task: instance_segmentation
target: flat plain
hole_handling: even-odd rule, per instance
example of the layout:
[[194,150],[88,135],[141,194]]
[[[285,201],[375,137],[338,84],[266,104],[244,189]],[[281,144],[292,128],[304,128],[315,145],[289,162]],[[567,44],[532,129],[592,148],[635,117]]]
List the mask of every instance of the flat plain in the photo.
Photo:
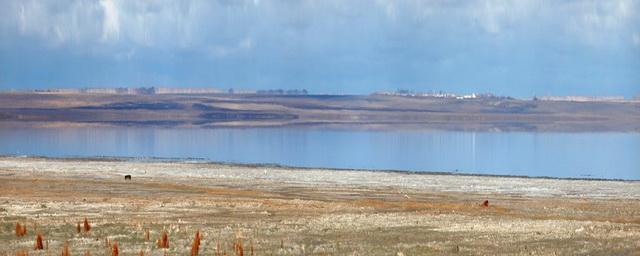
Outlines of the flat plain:
[[527,100],[498,97],[471,99],[461,99],[422,97],[408,97],[377,95],[299,95],[295,96],[247,94],[168,94],[144,95],[86,94],[0,93],[0,127],[10,128],[29,127],[130,126],[165,127],[194,127],[201,128],[224,127],[305,126],[369,129],[435,129],[446,130],[556,132],[640,132],[640,101],[583,102]]
[[[640,183],[636,181],[584,180],[432,174],[354,170],[306,169],[275,166],[218,164],[202,162],[122,159],[61,159],[9,156],[0,158],[0,255],[14,255],[23,250],[32,255],[59,255],[66,241],[72,255],[111,255],[112,248],[106,244],[118,242],[121,255],[185,255],[189,254],[196,230],[202,232],[200,255],[237,255],[237,244],[243,244],[244,255],[640,255]],[[33,251],[36,233],[42,233],[47,246],[45,250]],[[171,245],[168,249],[157,248],[156,241],[166,231]],[[14,230],[17,222],[27,226],[27,236],[17,237]],[[76,232],[85,217],[93,228],[88,232]],[[124,175],[132,175],[132,180],[125,180]]]

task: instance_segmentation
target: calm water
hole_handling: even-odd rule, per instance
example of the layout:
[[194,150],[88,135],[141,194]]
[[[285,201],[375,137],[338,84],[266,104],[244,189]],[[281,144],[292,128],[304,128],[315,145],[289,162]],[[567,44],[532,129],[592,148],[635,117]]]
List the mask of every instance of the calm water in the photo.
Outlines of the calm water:
[[235,129],[165,129],[143,128],[65,128],[61,129],[0,129],[0,154],[55,156],[102,156],[200,158],[216,161],[251,163],[274,163],[293,166],[437,171],[535,176],[640,179],[640,133],[503,133],[423,131],[378,131],[275,128]]

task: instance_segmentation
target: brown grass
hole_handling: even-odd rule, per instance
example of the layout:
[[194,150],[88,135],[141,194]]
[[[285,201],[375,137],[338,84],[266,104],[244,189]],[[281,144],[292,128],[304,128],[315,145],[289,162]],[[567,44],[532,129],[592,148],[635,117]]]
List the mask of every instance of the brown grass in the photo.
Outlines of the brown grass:
[[119,250],[117,241],[115,242],[114,243],[114,244],[112,248],[112,256],[118,256],[119,254]]
[[199,230],[198,230],[195,235],[195,237],[192,244],[191,252],[191,256],[198,256],[199,254],[199,249],[201,241],[200,233]]
[[42,234],[39,233],[38,235],[37,233],[35,245],[35,250],[43,250],[44,248],[43,242],[43,238]]
[[29,251],[23,250],[19,251],[17,251],[16,254],[16,256],[27,256],[29,255],[28,252]]
[[91,254],[89,250],[87,250],[87,252],[86,250],[84,255],[87,256],[91,256]]
[[83,229],[84,227],[84,232],[89,232],[91,229],[91,225],[89,223],[87,218],[85,216],[84,220]]
[[15,229],[15,233],[17,237],[21,237],[25,236],[27,232],[26,225],[22,225],[18,222],[17,221]]
[[482,204],[480,205],[483,207],[489,207],[489,201],[488,200],[484,200]]
[[158,248],[169,248],[169,244],[168,235],[166,231],[163,231],[163,232],[160,239],[158,239],[157,244]]
[[139,256],[144,256],[144,252],[145,251],[141,250],[140,249]]
[[241,241],[240,241],[236,243],[235,244],[235,250],[236,256],[242,256],[244,255],[244,251],[243,246]]
[[62,249],[61,255],[64,256],[70,256],[68,241],[65,241]]

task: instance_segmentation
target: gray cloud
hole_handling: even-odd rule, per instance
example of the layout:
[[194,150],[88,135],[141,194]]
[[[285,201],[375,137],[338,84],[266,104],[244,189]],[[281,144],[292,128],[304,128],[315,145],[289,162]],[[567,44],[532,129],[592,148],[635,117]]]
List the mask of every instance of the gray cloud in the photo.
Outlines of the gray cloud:
[[6,0],[3,4],[1,22],[4,33],[20,36],[35,36],[48,42],[67,43],[104,44],[119,43],[145,47],[196,47],[227,40],[237,42],[250,35],[257,36],[281,35],[291,33],[297,36],[311,30],[315,32],[350,33],[358,31],[340,31],[353,25],[378,26],[382,29],[396,26],[426,26],[430,24],[443,25],[452,22],[468,28],[472,32],[483,32],[489,34],[511,33],[524,26],[544,22],[553,23],[547,29],[571,33],[575,36],[591,40],[604,37],[603,33],[632,32],[626,30],[638,30],[639,2],[631,0],[601,1],[543,1],[527,0],[515,1],[495,0],[473,1],[395,1],[391,0],[365,1],[361,0],[347,1],[334,0],[318,1],[289,1],[285,0],[239,1],[220,0],[216,1],[193,0],[177,1],[170,0],[142,1],[102,0],[98,1],[80,0],[43,1],[31,0],[20,1]]
[[[514,76],[530,76],[528,84],[545,82],[552,85],[580,83],[581,72],[591,72],[577,63],[607,57],[611,67],[637,65],[638,59],[629,57],[640,53],[640,1],[628,0],[597,1],[593,0],[550,1],[528,0],[511,1],[503,0],[454,1],[436,0],[413,1],[409,0],[236,0],[167,0],[145,1],[103,0],[2,0],[0,11],[0,46],[5,65],[12,65],[12,58],[20,58],[18,48],[31,47],[56,58],[106,65],[127,64],[136,74],[116,70],[123,80],[176,83],[188,76],[201,76],[204,82],[264,87],[293,83],[311,83],[334,91],[345,84],[354,84],[357,92],[368,84],[374,89],[400,86],[432,88],[457,84],[461,90],[492,89],[494,85],[472,85],[478,80],[488,84],[505,84],[522,81]],[[636,88],[631,85],[639,77],[622,73],[623,78],[600,81],[611,84],[619,82],[625,92]],[[0,76],[0,83],[14,83],[30,73],[14,67],[5,77]],[[184,71],[174,67],[176,62],[210,66],[216,70]],[[534,77],[542,69],[556,70],[557,75],[544,80]],[[457,72],[466,74],[469,79],[446,77]],[[576,68],[572,69],[558,66],[561,62]]]

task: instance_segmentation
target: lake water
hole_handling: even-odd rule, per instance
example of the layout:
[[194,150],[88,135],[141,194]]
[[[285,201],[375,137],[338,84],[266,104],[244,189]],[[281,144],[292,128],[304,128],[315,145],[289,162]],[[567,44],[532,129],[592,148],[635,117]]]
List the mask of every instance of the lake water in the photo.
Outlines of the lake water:
[[438,171],[487,174],[618,179],[640,179],[640,133],[510,133],[427,131],[381,131],[292,128],[193,129],[122,128],[47,128],[43,129],[0,129],[0,154],[49,156],[58,157],[82,156],[162,157],[167,158],[201,158],[205,160],[244,163],[273,163],[285,165],[311,167]]

